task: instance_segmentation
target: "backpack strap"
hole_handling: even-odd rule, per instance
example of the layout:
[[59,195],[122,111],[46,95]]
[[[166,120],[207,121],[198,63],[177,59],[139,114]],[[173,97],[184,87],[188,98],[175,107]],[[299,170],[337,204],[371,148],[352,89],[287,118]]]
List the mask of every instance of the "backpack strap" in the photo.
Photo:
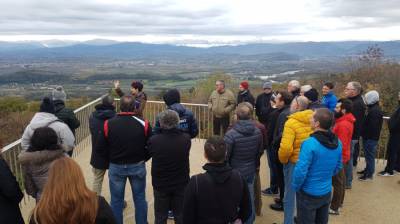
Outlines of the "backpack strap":
[[144,129],[144,133],[145,137],[148,137],[149,121],[147,119],[143,120],[135,116],[131,116],[134,118],[141,124],[143,125]]
[[104,130],[104,135],[106,139],[108,138],[109,128],[108,124],[108,120],[105,120],[103,128]]

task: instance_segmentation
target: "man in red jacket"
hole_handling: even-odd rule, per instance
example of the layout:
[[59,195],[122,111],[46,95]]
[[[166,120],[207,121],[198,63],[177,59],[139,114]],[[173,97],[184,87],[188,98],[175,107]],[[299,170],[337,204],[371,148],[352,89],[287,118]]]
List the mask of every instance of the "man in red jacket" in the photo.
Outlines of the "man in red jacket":
[[[354,128],[355,118],[352,113],[352,109],[353,103],[348,99],[340,99],[337,104],[335,110],[335,114],[336,122],[333,128],[333,132],[337,135],[339,139],[342,143],[342,159],[343,167],[353,164],[349,163],[350,157],[350,150],[352,137]],[[332,181],[333,189],[334,187],[332,200],[330,208],[330,214],[339,215],[339,209],[343,204],[345,192],[345,173],[343,168],[337,175],[333,177]]]

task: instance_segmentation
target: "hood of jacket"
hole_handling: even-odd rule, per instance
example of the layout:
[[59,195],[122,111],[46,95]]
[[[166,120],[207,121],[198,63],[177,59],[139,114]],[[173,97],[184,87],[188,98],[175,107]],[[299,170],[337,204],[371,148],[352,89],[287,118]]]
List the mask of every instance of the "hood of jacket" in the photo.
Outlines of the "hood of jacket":
[[313,111],[309,109],[306,110],[297,112],[296,112],[292,114],[287,118],[290,119],[294,119],[302,123],[306,124],[310,124],[310,119],[313,113]]
[[317,131],[310,135],[313,137],[324,146],[327,148],[332,150],[337,148],[339,144],[338,137],[330,131],[324,132],[326,131]]
[[180,94],[178,90],[176,89],[171,89],[164,94],[163,99],[166,105],[169,106],[178,103],[180,103]]
[[336,119],[336,123],[344,121],[347,121],[351,123],[355,123],[356,119],[352,113],[348,113],[346,114],[345,114],[342,116]]
[[251,135],[253,134],[256,128],[254,124],[253,120],[239,120],[234,124],[233,129],[242,134],[246,136]]
[[54,105],[56,114],[57,113],[63,109],[65,108],[65,103],[61,100],[55,100],[53,101]]
[[168,109],[170,109],[176,111],[179,115],[180,117],[185,113],[187,109],[182,105],[179,103],[175,103],[173,104],[169,106],[168,105]]
[[63,149],[60,149],[56,150],[49,150],[35,151],[31,152],[29,151],[25,151],[21,152],[18,156],[19,161],[22,165],[31,164],[41,164],[50,162],[54,160],[62,157],[65,156],[64,151]]
[[226,163],[208,163],[203,166],[203,169],[207,171],[208,175],[209,173],[213,180],[213,181],[219,184],[225,183],[230,177],[232,173],[232,168]]
[[32,129],[35,129],[39,127],[43,127],[46,126],[52,122],[53,122],[59,119],[53,114],[45,112],[39,112],[37,113],[36,113],[29,124]]
[[98,119],[102,120],[106,120],[111,118],[115,116],[116,114],[115,107],[111,105],[107,105],[99,104],[100,105],[96,105],[95,108],[96,109],[93,113],[93,116]]

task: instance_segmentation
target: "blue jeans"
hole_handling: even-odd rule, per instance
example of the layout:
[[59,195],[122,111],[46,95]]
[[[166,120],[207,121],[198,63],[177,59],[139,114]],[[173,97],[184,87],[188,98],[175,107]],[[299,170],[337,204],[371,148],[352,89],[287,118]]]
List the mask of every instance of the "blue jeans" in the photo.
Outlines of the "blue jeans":
[[283,203],[284,207],[284,224],[293,224],[294,222],[295,209],[296,205],[295,203],[296,197],[296,193],[294,189],[291,184],[292,180],[293,170],[294,172],[295,163],[288,162],[288,163],[283,165],[283,169],[285,186],[285,190]]
[[367,140],[363,140],[363,148],[364,146],[366,164],[365,175],[368,177],[372,177],[375,171],[375,156],[378,142],[379,141],[366,139]]
[[358,142],[358,140],[352,140],[351,142],[350,155],[350,159],[347,166],[345,166],[346,186],[346,187],[350,187],[352,186],[353,174],[353,167],[354,151],[355,147]]
[[278,190],[277,179],[277,169],[276,164],[274,158],[274,154],[272,150],[272,147],[268,147],[266,150],[267,160],[269,169],[270,177],[270,186],[271,190],[276,191]]
[[135,209],[135,223],[140,224],[147,224],[147,213],[148,207],[147,202],[145,197],[146,181],[146,171],[145,162],[133,164],[116,164],[110,163],[109,170],[109,182],[111,197],[111,207],[115,217],[118,224],[123,224],[123,211],[125,190],[126,180],[129,179],[131,187]]
[[297,224],[313,224],[311,223],[319,224],[327,224],[329,217],[329,207],[331,199],[331,191],[327,194],[320,196],[316,196],[310,195],[302,191],[298,191],[296,195],[297,203]]
[[254,195],[254,185],[255,175],[252,176],[246,177],[244,177],[244,178],[248,186],[248,188],[250,195],[252,210],[251,214],[247,221],[246,220],[245,224],[253,224],[255,220],[255,212]]

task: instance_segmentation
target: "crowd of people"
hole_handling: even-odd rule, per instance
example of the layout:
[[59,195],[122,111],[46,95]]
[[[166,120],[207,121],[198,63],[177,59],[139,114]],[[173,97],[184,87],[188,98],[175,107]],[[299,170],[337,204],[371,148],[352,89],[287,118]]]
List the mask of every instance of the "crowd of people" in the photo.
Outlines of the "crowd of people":
[[[352,188],[353,170],[357,165],[360,149],[364,150],[366,168],[358,171],[360,181],[371,181],[375,173],[375,156],[383,122],[383,115],[379,103],[379,94],[376,90],[368,91],[364,96],[361,84],[357,82],[348,82],[344,92],[344,97],[339,99],[335,96],[333,83],[328,82],[323,85],[321,98],[316,89],[310,85],[302,85],[296,80],[289,81],[287,90],[273,90],[272,83],[268,81],[262,85],[263,92],[254,99],[246,80],[240,83],[237,97],[226,88],[223,80],[217,80],[215,89],[209,97],[208,106],[212,114],[213,136],[206,140],[204,146],[205,172],[190,177],[190,161],[191,139],[196,137],[200,131],[194,114],[180,103],[180,92],[176,89],[168,90],[163,97],[166,107],[157,117],[154,124],[149,123],[144,112],[147,96],[143,91],[143,84],[138,81],[132,82],[130,94],[123,94],[118,81],[114,83],[115,91],[121,97],[118,113],[112,95],[104,96],[89,118],[92,147],[90,162],[93,176],[91,189],[87,186],[79,165],[71,158],[75,143],[75,130],[80,124],[72,110],[65,107],[66,95],[62,87],[55,88],[50,96],[43,99],[40,108],[24,131],[21,142],[22,152],[17,156],[22,166],[24,190],[37,201],[29,219],[30,224],[73,223],[124,223],[123,210],[127,205],[125,198],[126,181],[129,180],[135,209],[135,223],[142,224],[148,223],[148,205],[146,197],[146,162],[151,159],[151,174],[154,199],[154,223],[161,224],[172,218],[177,223],[254,223],[257,216],[261,215],[262,196],[277,196],[269,207],[273,210],[283,212],[284,224],[299,223],[328,223],[329,215],[340,215],[341,209],[345,209],[345,191]],[[15,178],[4,160],[0,158],[0,223],[24,223],[18,204],[24,197]],[[377,174],[386,177],[400,171],[400,93],[399,106],[389,119],[388,161],[386,168]],[[260,166],[262,153],[266,154],[269,175],[268,188],[261,189]],[[103,180],[107,171],[111,198],[110,205],[102,196]]]

